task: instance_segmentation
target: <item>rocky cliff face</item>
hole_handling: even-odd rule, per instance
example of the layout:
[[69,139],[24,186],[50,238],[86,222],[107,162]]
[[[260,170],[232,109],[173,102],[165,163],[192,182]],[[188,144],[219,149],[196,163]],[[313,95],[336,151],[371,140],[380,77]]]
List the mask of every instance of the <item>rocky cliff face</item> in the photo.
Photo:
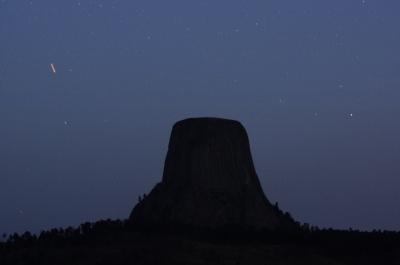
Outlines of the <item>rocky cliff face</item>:
[[136,205],[131,214],[130,218],[133,222],[162,224],[169,223],[184,224],[203,227],[218,227],[228,225],[235,225],[262,228],[274,228],[287,220],[273,208],[262,191],[252,160],[248,137],[244,127],[237,121],[215,118],[193,118],[180,121],[173,126],[166,158],[162,181],[155,186],[149,195]]

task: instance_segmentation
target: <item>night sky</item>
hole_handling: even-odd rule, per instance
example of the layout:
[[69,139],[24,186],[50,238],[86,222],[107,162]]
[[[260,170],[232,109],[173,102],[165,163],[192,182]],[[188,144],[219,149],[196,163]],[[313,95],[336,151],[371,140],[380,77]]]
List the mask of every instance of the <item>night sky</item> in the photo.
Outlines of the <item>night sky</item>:
[[175,121],[189,117],[206,116],[224,117],[241,121],[248,131],[255,165],[267,197],[298,220],[322,227],[400,230],[400,89],[400,2],[396,0],[303,0],[240,0],[165,1],[157,0],[62,1],[48,0],[0,0],[0,233],[32,231],[72,225],[104,218],[127,218],[139,195],[147,193],[161,178],[171,128]]

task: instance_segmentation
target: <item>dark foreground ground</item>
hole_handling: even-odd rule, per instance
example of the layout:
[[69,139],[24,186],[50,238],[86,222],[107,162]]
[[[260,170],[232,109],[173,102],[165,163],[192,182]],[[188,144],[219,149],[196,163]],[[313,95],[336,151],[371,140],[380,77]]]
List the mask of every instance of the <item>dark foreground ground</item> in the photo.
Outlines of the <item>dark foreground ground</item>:
[[0,265],[37,264],[72,264],[76,265],[83,264],[183,264],[187,265],[214,264],[245,264],[253,265],[282,264],[383,264],[387,265],[400,264],[400,233],[396,232],[378,231],[366,233],[357,231],[321,230],[302,226],[299,230],[274,232],[245,230],[232,227],[227,227],[216,230],[203,230],[186,227],[166,227],[160,228],[137,226],[133,226],[124,221],[115,221],[107,220],[94,223],[86,223],[77,228],[55,229],[43,232],[39,235],[32,235],[28,232],[22,235],[10,235],[7,242],[0,244]]

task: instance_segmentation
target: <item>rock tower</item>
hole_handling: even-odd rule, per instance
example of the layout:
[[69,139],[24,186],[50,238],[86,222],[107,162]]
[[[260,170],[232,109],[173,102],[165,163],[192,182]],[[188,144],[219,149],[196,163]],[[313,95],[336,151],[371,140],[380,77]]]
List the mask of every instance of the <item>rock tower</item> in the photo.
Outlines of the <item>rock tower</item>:
[[252,161],[248,137],[245,129],[240,122],[232,120],[216,118],[191,118],[177,122],[173,127],[170,138],[162,179],[144,199],[135,206],[130,216],[130,220],[137,223],[160,224],[160,225],[169,223],[190,225],[200,227],[218,228],[227,225],[273,229],[279,225],[286,222],[285,217],[270,204],[262,189]]

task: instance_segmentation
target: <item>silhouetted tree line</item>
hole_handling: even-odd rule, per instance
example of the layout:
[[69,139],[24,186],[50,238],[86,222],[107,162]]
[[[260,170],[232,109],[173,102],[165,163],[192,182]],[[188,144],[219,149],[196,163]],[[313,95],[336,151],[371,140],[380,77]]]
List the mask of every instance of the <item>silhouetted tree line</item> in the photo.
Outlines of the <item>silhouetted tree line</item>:
[[228,225],[216,228],[211,228],[195,227],[183,224],[167,224],[162,225],[150,224],[133,224],[126,220],[112,220],[108,219],[99,221],[92,223],[86,222],[75,228],[71,227],[63,228],[56,228],[44,231],[37,235],[27,232],[20,234],[15,233],[8,236],[5,242],[0,244],[2,250],[9,248],[23,248],[35,245],[66,246],[70,245],[105,244],[119,243],[120,240],[128,241],[134,237],[149,236],[177,236],[191,238],[198,240],[210,241],[224,243],[231,243],[244,244],[249,243],[278,244],[303,244],[334,247],[344,249],[349,246],[352,250],[358,246],[372,246],[380,248],[386,248],[393,245],[400,246],[400,232],[381,230],[375,230],[371,232],[366,232],[352,229],[346,230],[339,230],[330,228],[326,229],[321,229],[315,226],[310,226],[306,223],[297,226],[296,229],[278,228],[275,230],[262,230],[249,227],[244,227],[233,225]]
[[93,223],[87,222],[83,223],[77,227],[55,228],[45,231],[40,232],[38,235],[32,234],[28,231],[22,234],[13,233],[7,237],[5,243],[1,244],[2,248],[8,248],[13,247],[17,248],[22,247],[28,247],[36,244],[39,245],[46,245],[57,246],[90,244],[98,242],[100,243],[109,242],[118,239],[117,237],[127,230],[127,221],[106,219],[108,220],[101,220]]
[[[133,223],[128,220],[102,220],[95,222],[85,222],[77,227],[55,228],[34,235],[28,231],[21,234],[2,235],[7,240],[0,244],[0,264],[31,264],[26,262],[34,257],[38,260],[50,249],[62,249],[66,250],[80,248],[111,248],[115,247],[127,257],[134,257],[135,261],[141,258],[145,260],[148,256],[153,258],[154,253],[146,253],[140,246],[145,244],[152,246],[153,242],[158,242],[158,239],[177,238],[192,240],[199,242],[207,242],[224,245],[272,245],[277,245],[292,248],[296,251],[310,248],[313,252],[326,256],[346,260],[364,256],[368,257],[368,261],[375,262],[374,257],[380,262],[383,255],[387,260],[399,260],[400,254],[400,232],[376,230],[369,232],[354,230],[321,229],[316,226],[311,226],[307,223],[301,224],[297,222],[287,213],[282,212],[276,203],[274,207],[278,213],[287,217],[293,225],[284,225],[272,231],[234,225],[228,225],[216,228],[195,227],[183,224],[165,223],[163,225],[146,223]],[[166,250],[161,247],[155,252],[160,253]],[[78,252],[77,257],[84,254]],[[19,263],[15,261],[21,259]],[[142,264],[152,264],[147,262]]]
[[[164,253],[164,257],[168,257],[167,250],[161,246],[153,250],[152,242],[162,242],[167,238],[178,238],[200,242],[207,242],[219,245],[251,246],[258,245],[282,246],[297,251],[308,251],[339,260],[351,260],[357,257],[368,257],[369,264],[375,264],[372,262],[381,262],[382,257],[389,261],[398,259],[400,248],[400,233],[398,232],[376,230],[371,232],[365,232],[349,229],[350,230],[322,229],[306,224],[298,225],[296,229],[289,230],[285,228],[270,231],[232,225],[211,229],[178,224],[166,224],[162,226],[151,224],[133,224],[126,220],[103,220],[93,223],[86,222],[77,227],[57,228],[43,231],[37,235],[27,232],[20,234],[15,233],[8,236],[6,242],[0,244],[0,264],[36,264],[29,261],[37,259],[37,264],[43,264],[39,261],[49,253],[75,253],[77,259],[85,257],[86,249],[118,249],[122,254],[121,260],[133,259],[130,264],[158,264],[157,260],[150,262],[144,260]],[[143,245],[150,246],[144,249]],[[397,264],[388,262],[385,264]],[[135,263],[139,260],[144,261]]]

